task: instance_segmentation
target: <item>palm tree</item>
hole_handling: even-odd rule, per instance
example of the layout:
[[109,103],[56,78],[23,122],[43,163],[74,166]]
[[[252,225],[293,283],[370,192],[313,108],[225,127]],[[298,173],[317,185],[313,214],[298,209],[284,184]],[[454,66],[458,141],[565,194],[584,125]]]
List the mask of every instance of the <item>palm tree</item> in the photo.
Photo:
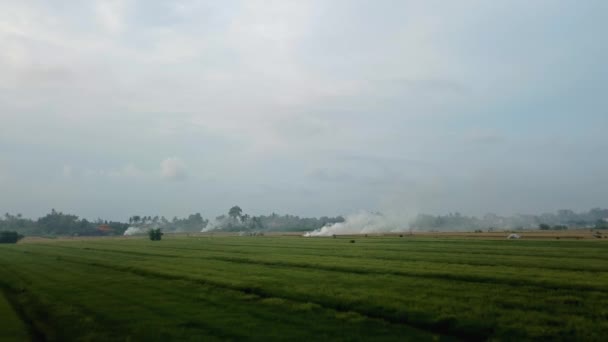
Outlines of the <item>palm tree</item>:
[[233,207],[229,209],[228,215],[235,220],[238,218],[240,218],[242,214],[242,209],[238,206],[233,206]]

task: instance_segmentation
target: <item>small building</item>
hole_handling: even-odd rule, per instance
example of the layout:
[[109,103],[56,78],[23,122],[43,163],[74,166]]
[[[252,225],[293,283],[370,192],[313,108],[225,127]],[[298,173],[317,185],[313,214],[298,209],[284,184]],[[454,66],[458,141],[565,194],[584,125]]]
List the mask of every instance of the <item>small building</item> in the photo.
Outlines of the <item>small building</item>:
[[113,232],[114,230],[112,227],[106,224],[102,224],[96,227],[97,231],[105,234]]

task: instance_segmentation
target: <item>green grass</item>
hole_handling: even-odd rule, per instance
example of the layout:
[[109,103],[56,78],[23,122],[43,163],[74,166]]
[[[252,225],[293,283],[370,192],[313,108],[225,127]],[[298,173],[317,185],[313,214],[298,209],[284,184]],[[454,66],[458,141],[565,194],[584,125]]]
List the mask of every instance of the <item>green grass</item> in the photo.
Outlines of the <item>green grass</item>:
[[27,340],[29,336],[24,323],[20,320],[7,299],[0,291],[0,341],[22,341]]
[[602,341],[608,329],[608,244],[602,241],[515,241],[381,237],[356,238],[356,243],[349,243],[351,238],[249,237],[186,237],[166,236],[159,243],[143,239],[105,239],[24,244],[0,247],[0,284],[20,308],[34,332],[51,340],[244,340],[312,339],[335,340],[383,340],[489,339],[508,340],[536,339]]

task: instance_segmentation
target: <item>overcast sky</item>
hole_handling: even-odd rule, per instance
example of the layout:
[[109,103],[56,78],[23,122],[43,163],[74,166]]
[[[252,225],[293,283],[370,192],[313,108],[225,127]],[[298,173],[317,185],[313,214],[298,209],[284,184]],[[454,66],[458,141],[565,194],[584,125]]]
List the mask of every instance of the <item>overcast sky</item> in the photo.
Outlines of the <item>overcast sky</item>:
[[55,209],[91,218],[125,219],[132,214],[178,216],[196,212],[212,218],[237,203],[250,215],[274,212],[302,215],[338,215],[364,209],[440,213],[534,213],[566,208],[578,210],[608,206],[608,1],[518,1],[294,0],[134,1],[0,0],[0,210],[37,217]]

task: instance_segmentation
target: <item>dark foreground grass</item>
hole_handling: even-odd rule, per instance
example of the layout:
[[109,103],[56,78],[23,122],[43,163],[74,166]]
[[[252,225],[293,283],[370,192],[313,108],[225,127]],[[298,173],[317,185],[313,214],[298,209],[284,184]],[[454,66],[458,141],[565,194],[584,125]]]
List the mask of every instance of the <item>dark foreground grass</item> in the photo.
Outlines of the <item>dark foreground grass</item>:
[[26,327],[8,301],[0,291],[0,341],[23,341],[28,339],[29,337]]
[[608,331],[608,244],[597,241],[518,241],[388,238],[334,239],[287,237],[168,237],[159,243],[141,239],[107,239],[0,246],[0,284],[34,334],[50,340],[245,340],[309,339],[338,340],[426,340],[437,339],[514,340],[537,339],[603,341]]

